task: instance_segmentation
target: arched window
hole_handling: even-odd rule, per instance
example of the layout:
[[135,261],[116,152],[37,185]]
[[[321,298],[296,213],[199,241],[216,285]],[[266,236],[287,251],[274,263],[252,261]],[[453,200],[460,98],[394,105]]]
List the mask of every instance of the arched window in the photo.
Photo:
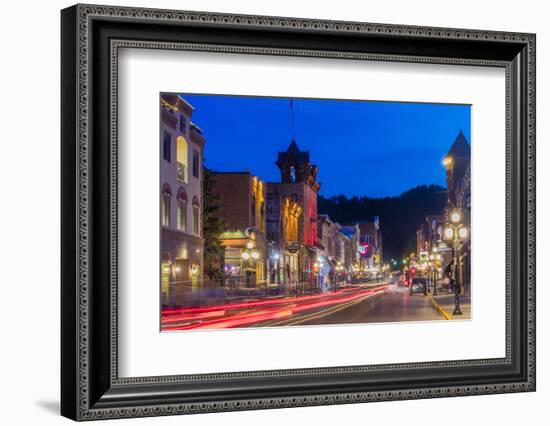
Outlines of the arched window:
[[176,213],[177,221],[177,229],[183,231],[187,231],[187,208],[188,200],[187,195],[184,188],[180,187],[178,191],[177,198],[177,215]]
[[188,181],[188,144],[186,140],[183,136],[178,136],[176,143],[177,147],[176,157],[177,163],[177,179],[185,183],[189,182]]
[[200,204],[198,198],[194,195],[192,202],[193,216],[192,220],[194,220],[192,224],[193,228],[192,230],[194,235],[200,236]]
[[172,193],[170,186],[165,182],[162,189],[161,212],[161,220],[162,226],[169,227],[170,225],[170,204]]

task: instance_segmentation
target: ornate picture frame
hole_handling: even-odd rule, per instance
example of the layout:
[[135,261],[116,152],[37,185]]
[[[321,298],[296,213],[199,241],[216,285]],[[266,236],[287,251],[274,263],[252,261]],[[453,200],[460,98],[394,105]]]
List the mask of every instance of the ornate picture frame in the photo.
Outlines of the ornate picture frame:
[[[531,391],[535,388],[535,35],[518,33],[254,16],[87,5],[76,5],[61,12],[62,84],[62,184],[62,267],[61,300],[62,337],[61,414],[75,420],[86,420],[289,407]],[[117,296],[118,222],[117,125],[118,51],[125,46],[140,49],[186,50],[266,55],[499,67],[506,71],[506,228],[506,354],[504,358],[314,368],[146,377],[119,378]]]

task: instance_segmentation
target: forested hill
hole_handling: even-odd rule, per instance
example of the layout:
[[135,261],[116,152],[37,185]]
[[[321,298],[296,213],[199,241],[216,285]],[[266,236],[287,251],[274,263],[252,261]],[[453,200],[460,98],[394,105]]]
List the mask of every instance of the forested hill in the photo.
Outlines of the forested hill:
[[350,198],[343,195],[326,198],[320,195],[318,199],[318,210],[320,214],[327,214],[332,220],[342,224],[347,224],[362,220],[372,221],[375,216],[379,216],[383,240],[383,256],[385,261],[391,258],[399,258],[405,254],[416,249],[416,231],[427,215],[442,214],[446,200],[446,189],[436,185],[421,185],[404,192],[400,196],[379,198],[362,197],[354,196]]

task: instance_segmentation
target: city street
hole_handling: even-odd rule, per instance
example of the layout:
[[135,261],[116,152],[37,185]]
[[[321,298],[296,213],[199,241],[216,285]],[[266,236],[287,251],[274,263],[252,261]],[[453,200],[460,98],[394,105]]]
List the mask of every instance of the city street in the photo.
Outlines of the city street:
[[349,303],[339,309],[327,310],[317,315],[311,315],[304,318],[293,319],[285,323],[273,324],[277,325],[309,325],[362,323],[437,320],[444,319],[433,307],[429,301],[420,292],[410,296],[409,290],[388,285],[385,291],[378,293],[376,297],[365,298],[355,303]]
[[445,319],[434,307],[428,298],[420,293],[410,295],[409,290],[384,283],[358,285],[328,293],[299,296],[282,296],[222,304],[205,307],[174,309],[164,309],[162,317],[162,331],[170,331],[200,329],[216,329],[240,327],[266,327],[300,325],[346,324],[357,323],[439,320]]

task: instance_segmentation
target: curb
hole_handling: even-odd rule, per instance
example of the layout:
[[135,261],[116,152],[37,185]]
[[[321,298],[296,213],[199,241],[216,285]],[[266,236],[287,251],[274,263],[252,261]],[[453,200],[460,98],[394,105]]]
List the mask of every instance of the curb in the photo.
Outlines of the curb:
[[427,296],[428,297],[434,308],[443,316],[445,320],[452,320],[453,318],[451,315],[438,304],[431,294]]

